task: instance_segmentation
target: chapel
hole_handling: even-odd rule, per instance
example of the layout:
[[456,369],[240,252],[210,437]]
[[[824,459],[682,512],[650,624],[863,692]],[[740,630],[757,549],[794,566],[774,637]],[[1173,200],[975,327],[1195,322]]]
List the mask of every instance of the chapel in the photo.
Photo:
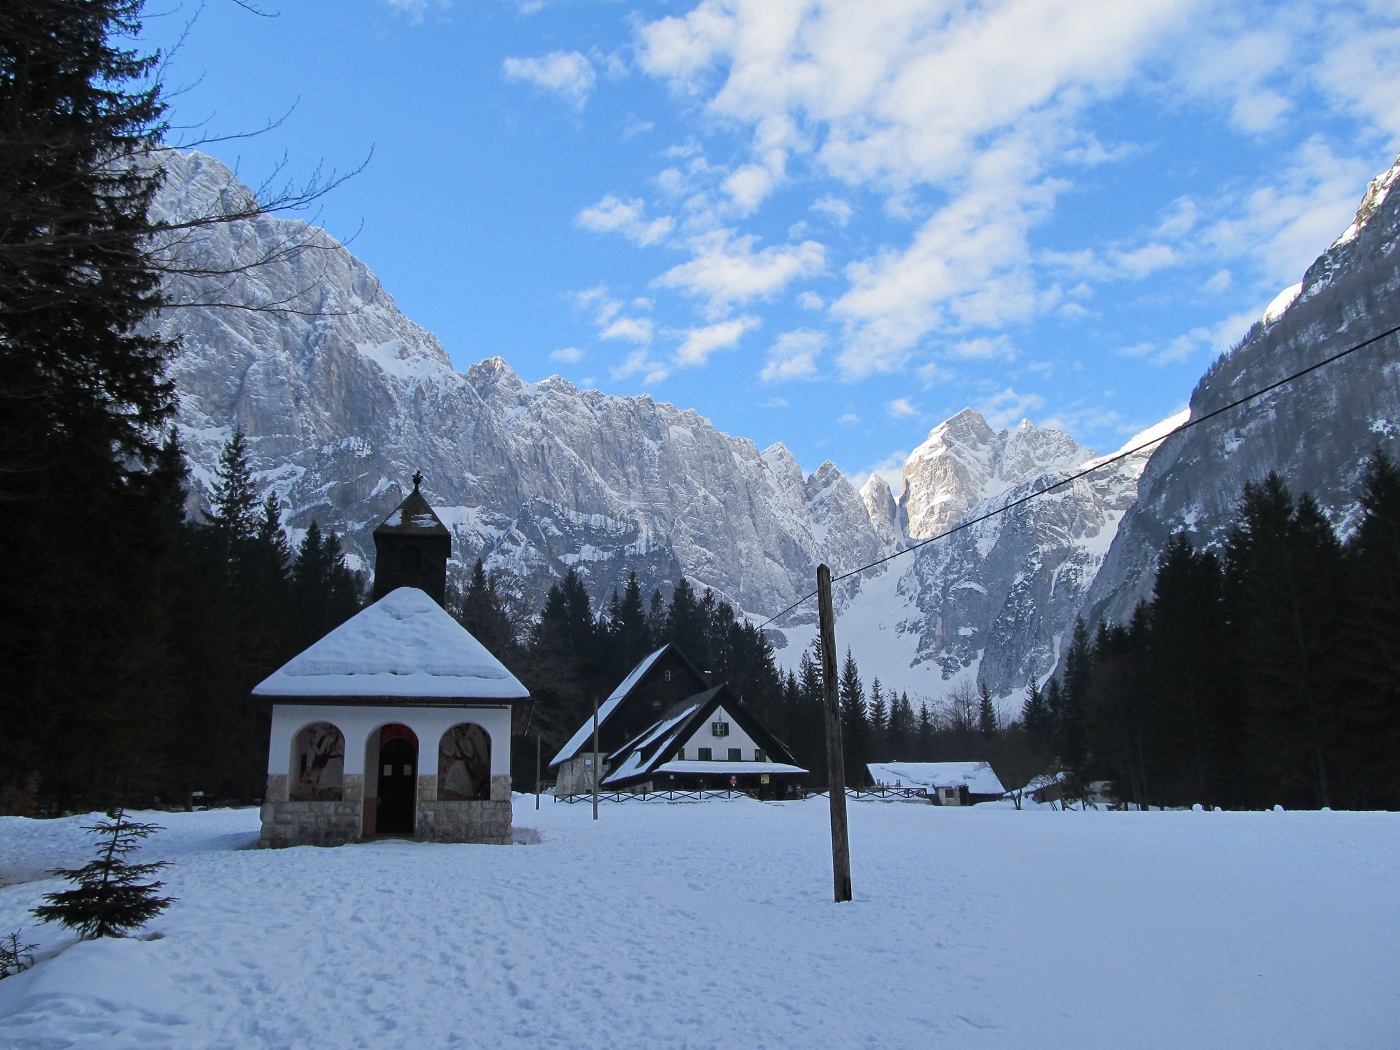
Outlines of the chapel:
[[282,666],[252,690],[273,707],[260,846],[333,845],[382,837],[398,837],[429,841],[510,844],[512,813],[509,767],[513,707],[528,700],[528,691],[484,646],[443,609],[451,535],[420,491],[422,475],[415,473],[413,491],[374,532],[376,558],[373,603]]

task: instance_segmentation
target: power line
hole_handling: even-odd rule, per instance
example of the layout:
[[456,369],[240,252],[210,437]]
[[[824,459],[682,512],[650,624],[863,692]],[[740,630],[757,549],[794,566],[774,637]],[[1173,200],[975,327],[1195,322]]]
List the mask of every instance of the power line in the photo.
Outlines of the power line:
[[[1041,487],[998,508],[962,522],[951,528],[887,555],[858,568],[833,577],[833,582],[839,582],[1005,513],[1152,446],[1157,445],[1172,437],[1275,390],[1338,360],[1400,332],[1400,324],[1378,334],[1194,419],[1189,420],[1163,435],[1117,453],[1054,483]],[[817,595],[815,589],[758,626],[761,630]]]

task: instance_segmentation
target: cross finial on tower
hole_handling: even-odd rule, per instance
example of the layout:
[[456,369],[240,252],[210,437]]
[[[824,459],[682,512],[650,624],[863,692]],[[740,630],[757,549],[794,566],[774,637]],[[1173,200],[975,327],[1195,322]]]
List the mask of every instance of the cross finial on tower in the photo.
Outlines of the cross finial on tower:
[[417,491],[423,479],[423,475],[417,469],[412,477],[415,491]]

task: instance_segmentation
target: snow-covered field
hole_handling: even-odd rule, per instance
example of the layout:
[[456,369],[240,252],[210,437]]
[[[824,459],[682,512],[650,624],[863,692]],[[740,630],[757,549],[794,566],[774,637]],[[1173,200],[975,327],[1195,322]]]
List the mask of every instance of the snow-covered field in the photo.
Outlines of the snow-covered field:
[[43,870],[86,861],[91,851],[80,817],[46,822],[0,818],[0,929],[42,943],[34,969],[0,982],[0,1047],[199,1047],[887,1047],[932,1048],[1396,1047],[1400,1042],[1400,813],[1069,813],[864,802],[850,804],[854,902],[832,904],[826,803],[605,804],[596,825],[588,808],[516,797],[516,826],[538,832],[538,844],[498,847],[383,842],[330,849],[244,850],[256,837],[256,810],[156,815],[166,827],[137,857],[170,859],[166,891],[181,898],[138,939],[75,943],[60,927],[36,926],[27,911],[60,885]]

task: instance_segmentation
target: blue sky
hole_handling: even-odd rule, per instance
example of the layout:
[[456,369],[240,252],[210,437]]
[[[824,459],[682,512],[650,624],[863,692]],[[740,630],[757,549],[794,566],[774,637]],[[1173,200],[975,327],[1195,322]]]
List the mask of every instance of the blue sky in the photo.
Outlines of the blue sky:
[[147,40],[166,49],[183,34],[166,76],[177,140],[251,132],[287,113],[270,131],[204,146],[255,184],[279,168],[291,180],[370,163],[321,202],[316,218],[369,265],[406,313],[438,335],[459,369],[498,354],[530,382],[558,373],[579,385],[693,407],[728,433],[787,444],[809,473],[830,458],[858,482],[877,468],[898,488],[898,463],[940,421],[969,405],[1002,427],[1030,417],[1103,452],[1184,406],[1196,379],[1349,223],[1368,179],[1391,165],[1400,146],[1400,11],[1393,2],[1206,3],[1183,0],[936,0],[625,2],[610,0],[287,0],[262,18],[229,0],[210,0],[201,8],[151,6]]

